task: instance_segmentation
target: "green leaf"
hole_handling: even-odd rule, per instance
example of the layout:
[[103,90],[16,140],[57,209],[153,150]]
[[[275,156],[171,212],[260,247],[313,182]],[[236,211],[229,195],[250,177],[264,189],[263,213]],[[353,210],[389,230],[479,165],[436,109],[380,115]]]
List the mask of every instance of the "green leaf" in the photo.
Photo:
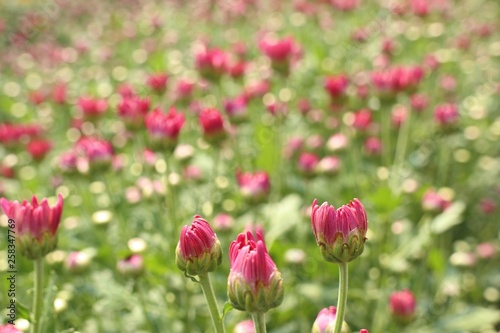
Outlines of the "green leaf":
[[16,306],[17,316],[18,319],[21,318],[31,321],[31,317],[30,310],[26,306],[19,302],[16,302]]
[[226,302],[223,309],[222,314],[222,319],[223,321],[225,317],[227,313],[228,313],[234,309],[232,305],[228,302]]
[[447,208],[444,212],[434,218],[431,222],[431,232],[434,234],[439,234],[443,233],[451,228],[456,225],[460,224],[463,220],[462,213],[464,212],[466,205],[462,202],[456,202],[451,206]]

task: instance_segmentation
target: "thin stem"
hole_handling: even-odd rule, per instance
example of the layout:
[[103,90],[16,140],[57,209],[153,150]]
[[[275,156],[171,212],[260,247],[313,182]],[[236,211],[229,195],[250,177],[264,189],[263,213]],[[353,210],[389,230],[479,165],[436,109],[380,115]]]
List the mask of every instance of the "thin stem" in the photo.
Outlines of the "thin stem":
[[144,296],[142,288],[141,283],[137,278],[134,282],[136,291],[145,317],[151,332],[159,332],[158,328],[156,326],[155,322],[151,316],[150,316]]
[[339,288],[337,308],[335,328],[333,333],[341,333],[347,301],[348,283],[348,263],[347,262],[343,263],[339,263]]
[[255,331],[257,333],[266,333],[265,314],[263,313],[253,313],[252,315],[253,323],[254,321]]
[[224,333],[225,331],[220,314],[216,298],[213,289],[208,273],[203,274],[199,276],[200,283],[209,308],[210,313],[212,320],[213,325],[216,333]]
[[33,306],[32,310],[34,314],[34,318],[33,323],[31,327],[31,333],[41,333],[40,326],[40,320],[43,309],[43,291],[44,269],[44,257],[40,257],[34,261],[35,278],[34,285],[34,291]]

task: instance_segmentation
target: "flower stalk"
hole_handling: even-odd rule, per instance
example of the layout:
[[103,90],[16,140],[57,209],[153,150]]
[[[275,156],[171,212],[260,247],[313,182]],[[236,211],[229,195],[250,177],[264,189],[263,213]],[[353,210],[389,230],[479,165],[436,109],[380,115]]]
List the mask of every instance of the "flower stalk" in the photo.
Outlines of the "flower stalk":
[[335,326],[334,333],[341,333],[344,320],[344,316],[347,303],[348,283],[348,262],[340,262],[339,265],[339,288],[337,305],[337,309]]
[[32,307],[33,315],[33,322],[31,328],[31,333],[38,333],[42,332],[40,328],[41,315],[43,310],[43,291],[44,269],[44,257],[40,257],[34,260],[34,265],[35,277],[34,286],[33,309]]
[[255,333],[265,333],[267,332],[265,322],[265,313],[256,312],[258,313],[252,313],[252,317],[254,324],[255,329]]
[[215,295],[210,278],[208,273],[204,273],[199,276],[199,281],[209,308],[210,313],[215,332],[218,333],[225,333],[225,331]]

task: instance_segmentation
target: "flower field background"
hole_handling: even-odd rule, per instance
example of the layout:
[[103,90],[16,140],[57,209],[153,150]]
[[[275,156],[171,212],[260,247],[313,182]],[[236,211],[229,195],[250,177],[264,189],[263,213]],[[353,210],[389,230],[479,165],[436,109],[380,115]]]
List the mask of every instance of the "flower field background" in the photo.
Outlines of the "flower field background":
[[[221,310],[228,298],[229,244],[244,230],[262,230],[269,253],[282,274],[285,292],[282,304],[266,314],[268,332],[309,332],[320,310],[337,303],[338,273],[336,265],[324,261],[311,228],[311,206],[314,199],[339,207],[357,197],[363,202],[369,221],[363,253],[349,265],[349,292],[345,320],[354,333],[365,327],[371,332],[500,332],[499,206],[500,202],[500,3],[494,0],[434,1],[303,0],[289,1],[218,0],[170,1],[85,1],[0,2],[0,196],[12,201],[44,196],[54,205],[60,193],[64,199],[57,249],[45,256],[45,332],[214,332],[199,284],[186,277],[175,265],[176,249],[182,227],[201,214],[216,232],[223,251],[222,264],[210,275]],[[26,328],[33,291],[32,261],[17,255],[18,328]],[[398,307],[389,296],[408,289],[417,303],[407,320],[398,320]],[[7,216],[0,216],[0,272],[7,272]],[[250,316],[234,309],[225,315],[227,333]],[[7,306],[8,283],[1,273],[0,298],[2,309]]]

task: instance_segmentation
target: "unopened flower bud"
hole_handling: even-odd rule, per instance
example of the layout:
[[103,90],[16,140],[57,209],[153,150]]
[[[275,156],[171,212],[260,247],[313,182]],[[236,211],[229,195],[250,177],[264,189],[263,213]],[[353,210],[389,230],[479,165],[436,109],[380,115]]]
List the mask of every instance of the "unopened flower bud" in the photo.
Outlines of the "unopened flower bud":
[[59,194],[57,204],[50,208],[47,199],[43,199],[40,204],[34,195],[32,199],[32,204],[24,200],[21,204],[17,201],[10,202],[4,198],[0,199],[0,204],[9,219],[9,224],[14,226],[16,234],[16,241],[17,251],[24,256],[32,260],[40,258],[44,256],[55,249],[57,245],[57,231],[61,218],[63,206],[63,198]]
[[117,263],[117,270],[123,275],[129,277],[137,277],[143,274],[144,270],[144,261],[142,255],[138,254],[133,254],[122,260]]
[[[319,313],[313,325],[312,329],[312,333],[333,333],[336,321],[336,307],[330,305],[330,307],[322,309]],[[348,327],[345,321],[343,321],[341,333],[348,333],[349,331]]]
[[191,276],[206,274],[215,270],[222,263],[222,252],[219,240],[207,221],[200,216],[196,215],[191,225],[183,227],[180,234],[180,239],[176,251],[176,264],[179,269]]
[[264,313],[273,308],[277,307],[282,303],[284,295],[283,279],[275,264],[268,253],[261,234],[257,233],[257,239],[249,232],[239,234],[236,240],[232,242],[230,246],[229,255],[231,270],[228,279],[228,294],[230,303],[234,308],[251,313]]
[[252,320],[246,320],[241,322],[240,322],[236,325],[234,329],[234,333],[255,333],[255,328],[254,324]]
[[389,300],[391,312],[395,319],[401,322],[408,322],[412,320],[415,314],[416,307],[416,303],[415,298],[413,294],[410,290],[405,290],[399,291],[391,293]]
[[319,206],[317,204],[317,200],[314,200],[312,207],[311,220],[313,229],[317,243],[325,260],[331,262],[349,262],[363,253],[368,223],[366,213],[364,207],[358,199],[355,199],[347,205],[342,206],[337,210],[326,202]]

